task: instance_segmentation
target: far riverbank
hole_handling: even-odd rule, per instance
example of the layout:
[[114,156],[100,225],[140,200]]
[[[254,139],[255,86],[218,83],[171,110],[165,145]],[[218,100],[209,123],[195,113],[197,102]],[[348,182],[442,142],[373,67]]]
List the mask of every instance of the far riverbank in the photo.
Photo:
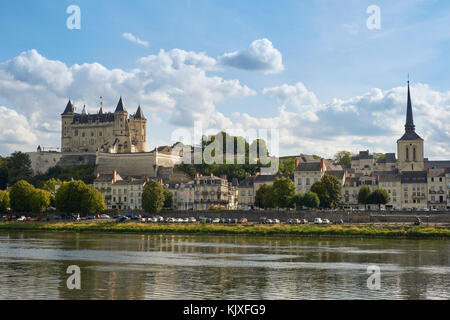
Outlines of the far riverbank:
[[147,233],[170,234],[221,234],[252,235],[321,236],[354,237],[397,238],[411,238],[422,239],[426,238],[439,239],[450,239],[450,225],[446,224],[438,225],[423,225],[419,226],[409,225],[396,225],[376,224],[354,225],[264,225],[257,224],[243,225],[236,225],[202,224],[198,223],[186,224],[161,224],[129,222],[125,223],[105,222],[100,221],[98,222],[59,222],[55,223],[45,222],[0,222],[0,230],[45,231],[101,232],[122,233]]

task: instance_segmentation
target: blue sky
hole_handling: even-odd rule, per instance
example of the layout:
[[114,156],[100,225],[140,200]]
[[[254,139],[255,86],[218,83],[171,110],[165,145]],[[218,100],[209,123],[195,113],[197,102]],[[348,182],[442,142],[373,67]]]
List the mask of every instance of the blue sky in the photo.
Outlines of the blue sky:
[[[24,132],[29,132],[30,138],[18,137],[8,130],[0,131],[0,154],[6,154],[17,149],[25,150],[34,149],[36,144],[59,145],[59,116],[69,96],[79,104],[86,103],[90,112],[95,112],[97,98],[103,94],[106,104],[113,108],[121,93],[131,113],[140,102],[148,119],[148,149],[160,144],[169,144],[171,131],[179,127],[190,127],[189,121],[201,118],[205,126],[243,128],[273,125],[281,130],[280,154],[314,153],[329,157],[337,150],[348,149],[354,152],[363,149],[380,152],[395,152],[395,142],[403,130],[406,77],[410,74],[417,130],[425,139],[425,154],[436,159],[450,157],[449,96],[450,2],[429,0],[389,1],[296,1],[205,1],[201,0],[151,1],[34,1],[16,0],[0,2],[0,85],[0,106],[4,108],[3,124],[17,118]],[[77,4],[81,10],[81,30],[69,30],[66,26],[66,7]],[[366,8],[375,4],[380,8],[381,26],[380,30],[368,30]],[[160,67],[168,58],[172,63],[182,55],[183,66],[173,71]],[[129,33],[149,45],[144,45],[127,40],[123,33]],[[248,56],[252,44],[264,52]],[[61,79],[72,79],[65,85],[54,85]],[[53,69],[48,67],[53,61],[63,64]],[[72,66],[86,64],[82,71]],[[40,77],[55,77],[51,82]],[[269,59],[263,63],[251,59]],[[234,53],[228,60],[222,56]],[[187,62],[195,56],[196,63]],[[125,73],[118,76],[113,70]],[[105,67],[100,72],[97,64]],[[136,84],[138,80],[149,85]]]

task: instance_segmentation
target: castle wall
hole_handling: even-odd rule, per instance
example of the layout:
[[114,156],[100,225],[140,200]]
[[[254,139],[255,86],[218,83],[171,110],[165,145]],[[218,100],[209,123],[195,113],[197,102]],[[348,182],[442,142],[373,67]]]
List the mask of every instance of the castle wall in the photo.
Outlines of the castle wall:
[[131,176],[146,176],[150,178],[156,178],[156,168],[157,164],[155,152],[150,152],[148,153],[113,154],[107,153],[98,153],[96,161],[96,168],[95,173],[104,173],[113,172],[115,169],[122,177]]

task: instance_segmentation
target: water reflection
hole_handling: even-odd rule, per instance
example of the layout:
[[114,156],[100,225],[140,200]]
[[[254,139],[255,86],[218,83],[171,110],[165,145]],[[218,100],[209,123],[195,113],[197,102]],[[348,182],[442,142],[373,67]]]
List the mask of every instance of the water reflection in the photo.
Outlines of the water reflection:
[[[450,299],[449,260],[450,240],[391,240],[303,238],[283,237],[204,236],[150,235],[74,233],[0,232],[0,299],[381,299]],[[66,286],[66,268],[73,263],[81,268],[81,290],[69,290]],[[372,291],[367,288],[366,266],[374,264],[381,267],[381,290]]]

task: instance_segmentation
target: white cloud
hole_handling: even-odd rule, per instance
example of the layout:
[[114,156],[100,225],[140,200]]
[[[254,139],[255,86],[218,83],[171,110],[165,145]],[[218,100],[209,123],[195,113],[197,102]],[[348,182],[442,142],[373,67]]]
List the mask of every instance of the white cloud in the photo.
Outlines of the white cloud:
[[226,53],[219,58],[219,62],[224,65],[240,69],[251,70],[260,70],[266,73],[278,73],[284,70],[281,52],[274,48],[272,42],[265,38],[263,39],[253,41],[248,49],[241,51]]
[[22,150],[25,148],[35,148],[36,146],[37,139],[26,117],[17,113],[16,111],[4,106],[0,106],[0,153],[9,153],[18,150]]
[[122,35],[125,39],[130,41],[144,46],[144,47],[148,47],[149,43],[146,41],[142,40],[139,38],[130,33],[123,33]]
[[0,64],[0,98],[27,117],[34,135],[39,137],[41,143],[49,145],[59,145],[60,115],[70,97],[78,108],[78,112],[85,103],[90,113],[98,112],[99,96],[103,96],[105,109],[112,112],[121,94],[130,113],[134,111],[140,103],[145,113],[164,117],[169,124],[187,126],[192,125],[195,120],[200,120],[204,126],[225,127],[231,123],[229,119],[216,109],[216,104],[231,98],[236,98],[254,95],[255,92],[235,79],[225,80],[218,76],[208,76],[205,71],[215,69],[216,61],[202,53],[189,52],[177,49],[166,52],[162,50],[156,55],[150,55],[139,60],[135,69],[128,71],[117,69],[109,69],[98,63],[87,63],[68,66],[61,62],[47,59],[34,50],[27,51],[16,57]]

